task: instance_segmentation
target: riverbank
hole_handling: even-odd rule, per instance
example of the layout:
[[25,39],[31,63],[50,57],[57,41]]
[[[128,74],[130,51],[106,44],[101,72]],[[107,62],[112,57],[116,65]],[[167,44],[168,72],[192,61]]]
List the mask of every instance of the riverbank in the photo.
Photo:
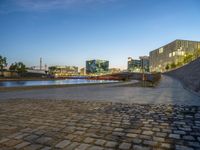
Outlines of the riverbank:
[[[121,82],[106,82],[104,83],[85,83],[75,84],[71,84],[55,85],[46,85],[30,86],[14,87],[0,87],[0,92],[13,91],[17,91],[32,90],[48,89],[60,88],[75,87],[85,86],[104,85],[110,84],[111,86],[111,84],[114,85],[118,83],[123,83]],[[29,81],[29,80],[23,80],[25,81]],[[37,81],[41,81],[39,80],[34,80]],[[30,80],[30,82],[31,81],[33,80]]]
[[127,103],[153,104],[174,104],[185,105],[185,104],[189,105],[200,106],[200,97],[199,97],[184,89],[180,83],[172,78],[166,76],[162,76],[162,78],[156,87],[135,87],[134,84],[137,81],[132,81],[132,83],[128,82],[110,83],[106,84],[86,85],[81,85],[79,86],[75,85],[62,87],[57,85],[56,88],[44,87],[46,88],[40,87],[36,87],[28,89],[26,88],[19,90],[20,89],[6,90],[0,92],[0,100],[30,99],[34,99],[36,100],[40,99],[59,100],[63,100],[67,99],[70,100],[89,101],[87,100],[95,101],[99,101]]

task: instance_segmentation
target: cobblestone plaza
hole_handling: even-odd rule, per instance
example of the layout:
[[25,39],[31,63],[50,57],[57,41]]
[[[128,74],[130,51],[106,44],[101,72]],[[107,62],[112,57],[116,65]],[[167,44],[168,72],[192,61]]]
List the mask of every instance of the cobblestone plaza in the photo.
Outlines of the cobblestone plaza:
[[[121,83],[112,84],[76,87],[70,87],[54,89],[40,89],[20,91],[10,91],[0,92],[0,150],[62,150],[113,150],[117,149],[122,150],[167,150],[171,149],[184,150],[196,150],[200,149],[200,98],[185,90],[177,81],[171,78],[163,76],[162,80],[156,88],[144,88],[130,87]],[[60,95],[62,97],[54,97]]]
[[17,101],[1,102],[0,109],[0,139],[1,137],[0,144],[1,150],[11,150],[15,149],[34,150],[64,149],[68,150],[72,149],[83,150],[85,149],[90,150],[117,149],[125,150],[130,149],[140,150],[157,149],[175,149],[179,150],[188,149],[186,150],[200,149],[200,107],[190,106],[163,105],[139,104],[127,104],[104,102],[91,102],[69,101],[59,101],[37,100],[32,101],[22,100],[15,100]]

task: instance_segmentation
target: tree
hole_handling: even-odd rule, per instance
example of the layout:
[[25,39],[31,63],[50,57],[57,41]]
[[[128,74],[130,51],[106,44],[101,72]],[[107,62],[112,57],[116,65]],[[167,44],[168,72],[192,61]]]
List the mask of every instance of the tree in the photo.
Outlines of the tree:
[[167,70],[169,70],[169,64],[167,64],[165,68]]
[[197,59],[199,56],[200,58],[200,47],[196,52]]
[[0,55],[0,69],[3,74],[3,71],[4,67],[8,66],[7,65],[7,58]]
[[12,64],[14,63],[12,63],[9,68],[10,71],[17,71],[17,63]]
[[55,72],[56,68],[56,66],[53,66],[49,67],[49,71],[51,75],[52,74]]
[[15,62],[13,65],[12,63],[9,69],[9,70],[14,71],[15,71],[20,74],[26,73],[27,71],[25,64],[22,63],[24,62],[17,62],[19,63]]
[[193,55],[191,54],[186,54],[186,56],[185,56],[183,61],[185,62],[183,63],[188,63],[192,61]]
[[176,68],[176,64],[174,63],[172,63],[171,66],[172,70],[174,68]]
[[179,61],[177,64],[177,66],[180,66],[178,67],[183,66],[183,62]]

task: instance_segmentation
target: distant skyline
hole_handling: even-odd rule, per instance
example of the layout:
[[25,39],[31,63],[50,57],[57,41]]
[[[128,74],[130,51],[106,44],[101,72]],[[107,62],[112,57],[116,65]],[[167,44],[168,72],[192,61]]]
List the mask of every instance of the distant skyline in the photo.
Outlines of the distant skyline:
[[98,59],[109,60],[110,64],[110,68],[116,67],[117,68],[126,69],[128,57],[138,58],[140,56],[148,55],[150,51],[155,49],[177,39],[200,41],[200,1],[198,0],[110,0],[0,0],[0,55],[7,57],[9,64],[16,61],[22,61],[28,66],[39,66],[40,57],[43,57],[43,62],[49,66],[54,65],[74,65],[80,68],[85,67],[85,60]]

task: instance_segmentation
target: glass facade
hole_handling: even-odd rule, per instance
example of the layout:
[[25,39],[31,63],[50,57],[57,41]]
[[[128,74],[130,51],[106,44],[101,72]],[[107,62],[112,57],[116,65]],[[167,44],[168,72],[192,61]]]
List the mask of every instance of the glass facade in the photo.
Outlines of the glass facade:
[[147,56],[142,56],[144,57],[140,57],[140,60],[132,59],[131,58],[128,62],[128,71],[131,72],[140,72],[144,71],[145,72],[149,72],[149,57]]
[[107,73],[109,70],[109,61],[105,60],[89,60],[87,61],[86,62],[86,73],[89,74],[100,74]]
[[129,60],[128,63],[128,71],[131,72],[141,72],[141,61],[140,60],[136,60],[132,59],[133,60]]

